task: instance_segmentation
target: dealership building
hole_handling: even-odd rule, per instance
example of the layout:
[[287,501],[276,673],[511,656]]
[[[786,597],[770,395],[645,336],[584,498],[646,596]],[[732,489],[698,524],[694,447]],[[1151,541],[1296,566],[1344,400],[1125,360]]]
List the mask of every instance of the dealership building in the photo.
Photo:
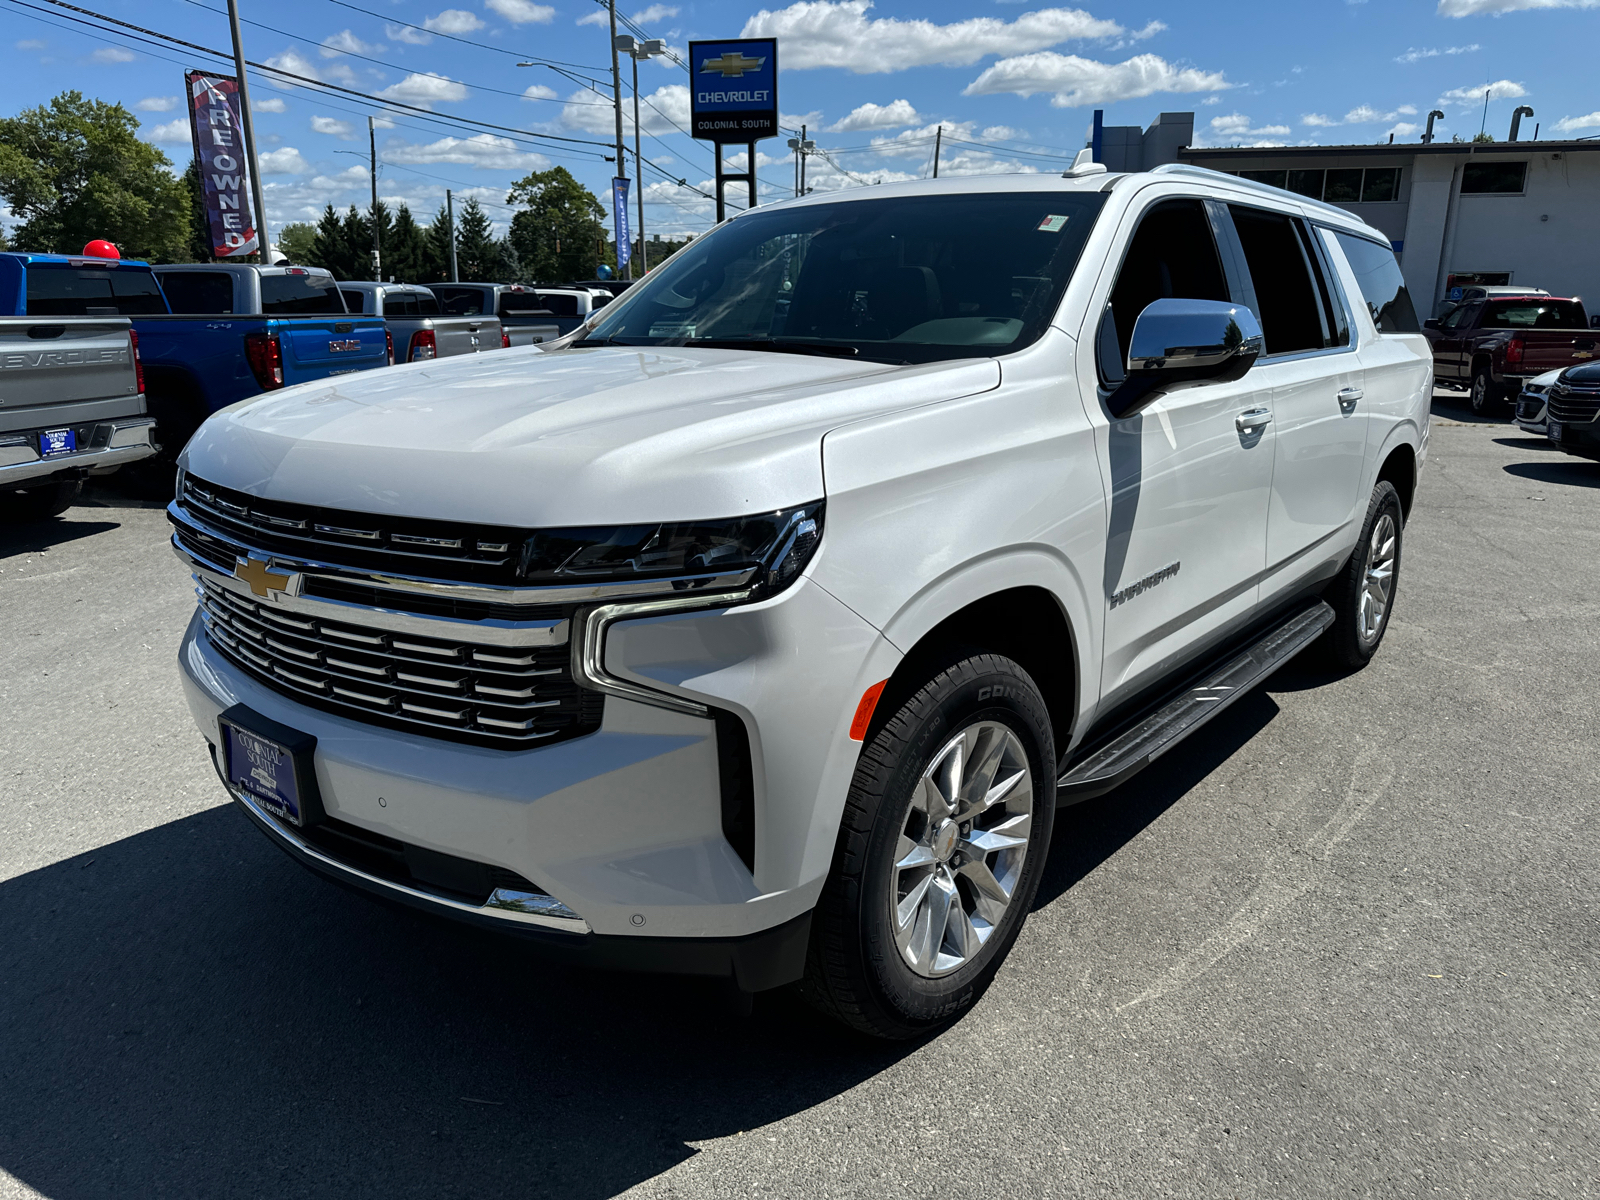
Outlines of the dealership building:
[[1107,127],[1101,131],[1101,158],[1111,170],[1146,170],[1163,163],[1182,162],[1257,180],[1345,208],[1385,234],[1395,248],[1417,309],[1435,313],[1456,288],[1475,283],[1538,287],[1556,295],[1588,297],[1590,310],[1600,312],[1600,140],[1398,143],[1377,145],[1203,148],[1193,147],[1194,114],[1164,113],[1149,127]]

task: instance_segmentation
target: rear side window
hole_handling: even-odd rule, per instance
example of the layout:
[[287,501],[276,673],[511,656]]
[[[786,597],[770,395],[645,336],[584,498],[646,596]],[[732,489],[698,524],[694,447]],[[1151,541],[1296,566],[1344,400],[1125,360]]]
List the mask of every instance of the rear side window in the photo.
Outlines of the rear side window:
[[444,314],[459,316],[477,316],[483,314],[483,293],[477,289],[450,286],[432,288]]
[[341,313],[346,311],[339,289],[330,276],[303,274],[262,274],[260,278],[262,294],[262,314],[267,315],[295,315]]
[[1486,303],[1480,328],[1513,329],[1586,329],[1587,323],[1583,307],[1574,301],[1554,300],[1511,299],[1507,300],[1491,300]]
[[1327,301],[1320,291],[1307,255],[1300,223],[1287,215],[1239,206],[1229,208],[1256,294],[1256,314],[1263,328],[1266,354],[1274,355],[1321,349],[1337,340],[1325,326]]
[[365,313],[365,293],[356,290],[346,289],[341,289],[341,294],[348,312],[355,313]]
[[1386,333],[1420,333],[1420,327],[1414,307],[1393,252],[1387,247],[1349,233],[1335,232],[1335,237],[1351,267],[1378,331]]
[[519,295],[515,304],[509,303],[509,295],[502,303],[502,314],[515,310],[529,311],[541,309],[555,316],[578,316],[578,298],[574,296],[548,293]]
[[78,268],[45,264],[29,264],[26,273],[26,305],[28,315],[53,316],[121,315],[126,316],[164,314],[169,311],[162,291],[150,270],[135,268]]

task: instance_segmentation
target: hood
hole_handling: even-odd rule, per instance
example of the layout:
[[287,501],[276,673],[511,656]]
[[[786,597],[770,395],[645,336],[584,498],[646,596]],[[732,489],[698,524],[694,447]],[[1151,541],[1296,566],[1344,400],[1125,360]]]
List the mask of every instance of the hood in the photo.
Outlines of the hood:
[[223,410],[203,424],[181,455],[180,464],[206,480],[264,498],[374,514],[539,527],[721,518],[775,509],[823,497],[821,439],[829,430],[864,417],[981,392],[999,385],[999,363],[987,358],[899,367],[866,361],[735,350],[601,347],[548,352],[529,347],[361,372],[271,393]]

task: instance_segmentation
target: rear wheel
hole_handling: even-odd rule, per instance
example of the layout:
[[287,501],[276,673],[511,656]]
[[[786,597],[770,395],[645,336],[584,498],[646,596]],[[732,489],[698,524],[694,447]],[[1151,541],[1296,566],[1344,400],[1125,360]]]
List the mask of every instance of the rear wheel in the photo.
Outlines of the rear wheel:
[[1469,391],[1469,396],[1471,407],[1475,414],[1486,417],[1499,415],[1503,407],[1503,390],[1493,379],[1489,366],[1481,362],[1474,369]]
[[863,750],[847,800],[832,871],[814,915],[805,990],[814,1005],[852,1027],[875,1036],[897,1039],[919,1036],[955,1019],[981,996],[1015,941],[1038,886],[1054,820],[1054,745],[1045,703],[1028,674],[1008,658],[977,654],[939,671],[898,708]]
[[1378,650],[1393,610],[1400,568],[1404,517],[1397,490],[1386,479],[1375,486],[1360,538],[1346,566],[1324,596],[1335,610],[1336,620],[1325,635],[1327,652],[1336,665],[1352,670],[1364,667]]
[[63,513],[75,503],[81,494],[82,482],[77,480],[48,484],[6,493],[0,501],[0,507],[8,518],[14,521],[30,521],[51,518]]

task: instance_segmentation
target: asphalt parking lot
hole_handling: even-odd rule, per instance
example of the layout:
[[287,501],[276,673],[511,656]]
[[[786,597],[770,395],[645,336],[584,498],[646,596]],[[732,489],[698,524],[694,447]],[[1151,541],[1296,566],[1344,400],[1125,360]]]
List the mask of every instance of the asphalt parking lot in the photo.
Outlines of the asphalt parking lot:
[[997,983],[966,1020],[924,1045],[884,1047],[839,1031],[780,993],[739,1018],[704,984],[553,969],[506,943],[395,914],[308,876],[226,804],[179,693],[174,650],[194,604],[187,576],[167,549],[163,512],[102,488],[58,522],[0,531],[0,695],[0,1197],[419,1197],[1072,1196],[1582,1196],[1600,1194],[1600,786],[1595,689],[1600,659],[1600,465],[1568,458],[1440,393],[1430,459],[1407,535],[1397,610],[1381,655],[1366,672],[1340,679],[1294,663],[1193,742],[1120,791],[1062,814],[1038,907]]

